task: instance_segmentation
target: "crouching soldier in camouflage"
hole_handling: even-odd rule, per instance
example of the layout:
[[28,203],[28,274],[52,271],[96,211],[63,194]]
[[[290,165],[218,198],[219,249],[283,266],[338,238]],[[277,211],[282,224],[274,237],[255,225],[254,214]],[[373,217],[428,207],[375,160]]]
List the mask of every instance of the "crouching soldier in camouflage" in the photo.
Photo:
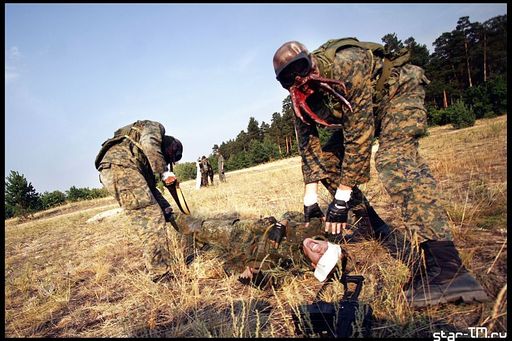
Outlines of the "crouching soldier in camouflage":
[[167,184],[171,184],[176,179],[172,171],[173,164],[182,158],[182,143],[174,137],[165,135],[165,129],[161,123],[147,120],[142,120],[121,128],[114,133],[114,137],[104,142],[95,162],[95,166],[100,173],[100,181],[114,197],[130,218],[133,224],[138,226],[137,231],[142,242],[145,266],[154,282],[164,278],[168,273],[172,262],[170,254],[165,223],[174,219],[171,206],[156,187],[157,181],[160,179]]
[[[312,215],[320,216],[319,209],[315,209],[318,183],[330,178],[331,187],[335,187],[333,200],[327,208],[325,229],[337,234],[345,224],[357,186],[369,181],[372,138],[379,137],[379,147],[376,157],[376,166],[379,176],[392,200],[400,205],[403,219],[408,226],[411,240],[420,241],[426,265],[416,277],[406,294],[408,301],[414,306],[422,306],[462,300],[466,302],[489,300],[486,293],[478,282],[466,270],[453,243],[446,213],[438,201],[436,183],[426,162],[418,153],[418,139],[426,132],[425,85],[429,82],[421,68],[411,64],[408,50],[403,50],[395,55],[388,55],[381,44],[359,41],[353,37],[328,41],[310,54],[304,45],[295,41],[284,43],[275,53],[273,63],[277,79],[290,94],[300,140],[300,146],[305,187],[304,205],[306,218]],[[331,144],[334,148],[321,150],[317,125],[341,131],[344,139]],[[341,165],[332,155],[341,143],[345,149]],[[421,283],[420,279],[426,279],[426,283]]]
[[272,216],[254,220],[241,220],[235,215],[229,215],[203,220],[179,214],[176,219],[182,233],[187,234],[194,234],[195,249],[213,253],[224,261],[224,270],[229,275],[239,275],[239,281],[245,284],[250,284],[261,289],[280,286],[293,276],[302,275],[314,269],[313,275],[321,282],[341,276],[348,254],[330,234],[324,233],[321,219],[312,218],[308,227],[303,220],[303,212],[286,212],[279,221]]

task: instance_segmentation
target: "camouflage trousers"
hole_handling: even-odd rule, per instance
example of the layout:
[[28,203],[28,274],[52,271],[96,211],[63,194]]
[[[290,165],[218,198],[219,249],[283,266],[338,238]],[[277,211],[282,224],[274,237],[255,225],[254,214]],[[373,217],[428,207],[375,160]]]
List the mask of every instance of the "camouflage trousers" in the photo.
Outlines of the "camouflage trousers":
[[[392,200],[401,208],[402,217],[413,239],[432,240],[452,240],[446,211],[440,204],[436,187],[436,182],[427,163],[419,153],[419,139],[425,132],[427,128],[427,113],[424,105],[425,93],[424,87],[429,81],[425,76],[422,68],[411,64],[406,64],[399,67],[394,67],[389,78],[386,83],[382,98],[375,100],[377,94],[373,93],[373,87],[364,87],[360,94],[356,92],[358,98],[350,100],[359,105],[372,105],[375,109],[377,130],[379,130],[379,147],[375,158],[377,170],[380,178]],[[339,79],[355,79],[354,84],[372,84],[372,69],[368,73],[368,68],[346,67],[337,63],[338,70],[341,74]],[[337,62],[341,60],[356,61],[366,60],[368,65],[372,65],[371,58],[366,50],[358,48],[347,48],[337,53]]]
[[207,187],[209,183],[208,182],[208,173],[204,172],[205,173],[201,173],[201,186],[206,187]]
[[107,189],[116,199],[119,204],[125,211],[134,226],[143,246],[143,257],[146,268],[153,279],[157,279],[168,272],[171,261],[171,257],[165,219],[160,206],[155,198],[144,177],[141,173],[134,169],[113,164],[107,168],[103,168],[100,172],[100,180]]

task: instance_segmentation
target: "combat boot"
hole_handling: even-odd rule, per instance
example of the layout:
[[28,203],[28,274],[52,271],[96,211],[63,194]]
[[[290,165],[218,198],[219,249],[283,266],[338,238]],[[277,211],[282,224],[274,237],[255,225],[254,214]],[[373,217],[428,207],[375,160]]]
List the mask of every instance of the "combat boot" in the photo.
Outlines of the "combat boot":
[[366,209],[374,237],[378,240],[383,241],[392,233],[389,227],[380,217],[377,213],[372,206],[368,205]]
[[382,242],[392,233],[389,227],[379,216],[372,206],[368,205],[361,205],[353,210],[349,216],[349,229],[353,230],[351,234],[346,234],[342,237],[346,242],[351,243],[360,241],[363,239],[373,238]]
[[421,307],[445,303],[462,301],[466,303],[483,302],[490,301],[482,286],[478,282],[467,270],[462,263],[458,253],[452,241],[427,241],[420,244],[420,247],[423,252],[425,263],[420,269],[418,274],[414,278],[410,287],[406,292],[406,299],[411,307]]
[[344,238],[349,242],[357,241],[357,236],[358,234],[364,237],[374,238],[380,241],[384,241],[391,233],[389,226],[383,221],[371,205],[359,188],[355,187],[354,186],[349,203],[353,216],[353,220],[357,222],[358,227],[357,229],[359,233],[353,233]]

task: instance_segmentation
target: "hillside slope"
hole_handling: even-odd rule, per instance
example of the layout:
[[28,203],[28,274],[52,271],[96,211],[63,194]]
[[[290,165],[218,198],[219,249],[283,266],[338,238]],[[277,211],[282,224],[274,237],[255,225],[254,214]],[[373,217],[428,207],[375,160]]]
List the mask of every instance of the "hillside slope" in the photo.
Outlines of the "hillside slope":
[[[144,273],[140,244],[125,215],[121,213],[88,225],[87,220],[99,213],[117,207],[113,197],[68,205],[38,214],[33,220],[21,223],[14,219],[7,220],[5,226],[5,337],[185,337],[214,336],[287,337],[295,335],[290,313],[292,307],[312,300],[320,286],[310,273],[273,292],[263,291],[243,286],[233,277],[227,277],[221,270],[223,260],[205,255],[195,260],[190,267],[178,265],[176,271],[179,280],[164,284],[154,284]],[[448,126],[432,128],[429,135],[421,140],[421,153],[427,159],[438,182],[441,199],[450,217],[454,238],[464,264],[479,280],[492,298],[492,302],[473,305],[447,305],[418,310],[410,310],[404,302],[402,287],[409,275],[404,259],[392,257],[385,247],[372,239],[345,246],[353,257],[352,272],[364,275],[366,280],[360,299],[373,306],[375,319],[372,332],[374,337],[432,337],[432,333],[439,330],[468,332],[468,327],[486,326],[490,331],[506,331],[507,233],[507,115],[498,118],[478,121],[475,127],[454,131]],[[239,212],[243,217],[252,218],[270,215],[278,216],[289,210],[301,211],[303,190],[300,159],[296,157],[226,174],[227,182],[213,186],[196,190],[194,181],[183,182],[182,187],[193,215],[205,217],[224,212]],[[362,188],[378,212],[393,228],[404,229],[397,206],[391,202],[379,180],[372,160],[372,180]],[[335,287],[323,298],[334,301],[342,288]],[[322,189],[320,204],[324,209],[330,200],[328,193]]]

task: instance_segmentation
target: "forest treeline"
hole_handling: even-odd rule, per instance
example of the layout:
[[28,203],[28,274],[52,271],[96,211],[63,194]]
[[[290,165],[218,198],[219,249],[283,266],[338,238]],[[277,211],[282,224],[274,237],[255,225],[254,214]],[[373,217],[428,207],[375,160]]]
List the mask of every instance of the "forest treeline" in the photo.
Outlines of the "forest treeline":
[[104,188],[78,188],[72,185],[68,190],[64,192],[57,190],[50,192],[46,191],[42,193],[38,193],[24,175],[16,171],[11,171],[6,178],[5,185],[5,219],[13,217],[19,217],[23,219],[30,217],[35,212],[48,209],[54,207],[67,203],[105,197],[109,195],[108,191]]
[[[476,119],[506,114],[507,97],[507,15],[492,17],[483,23],[471,22],[468,16],[460,17],[451,33],[446,31],[433,42],[434,51],[430,53],[426,45],[418,44],[412,36],[402,42],[395,33],[386,34],[381,39],[388,55],[400,54],[404,48],[411,50],[411,63],[425,68],[425,73],[430,82],[426,87],[426,106],[428,114],[428,122],[430,126],[450,124],[457,129],[473,125]],[[242,130],[232,139],[213,146],[209,159],[216,173],[217,171],[217,159],[214,154],[217,149],[226,160],[225,171],[241,169],[257,165],[261,163],[298,155],[297,140],[294,128],[294,117],[289,96],[283,100],[282,112],[274,112],[269,123],[263,121],[259,123],[254,117],[250,117],[246,130]],[[193,179],[196,174],[196,167],[194,163],[182,163],[177,165],[176,172],[180,179]],[[326,139],[327,133],[320,128],[320,140]]]

